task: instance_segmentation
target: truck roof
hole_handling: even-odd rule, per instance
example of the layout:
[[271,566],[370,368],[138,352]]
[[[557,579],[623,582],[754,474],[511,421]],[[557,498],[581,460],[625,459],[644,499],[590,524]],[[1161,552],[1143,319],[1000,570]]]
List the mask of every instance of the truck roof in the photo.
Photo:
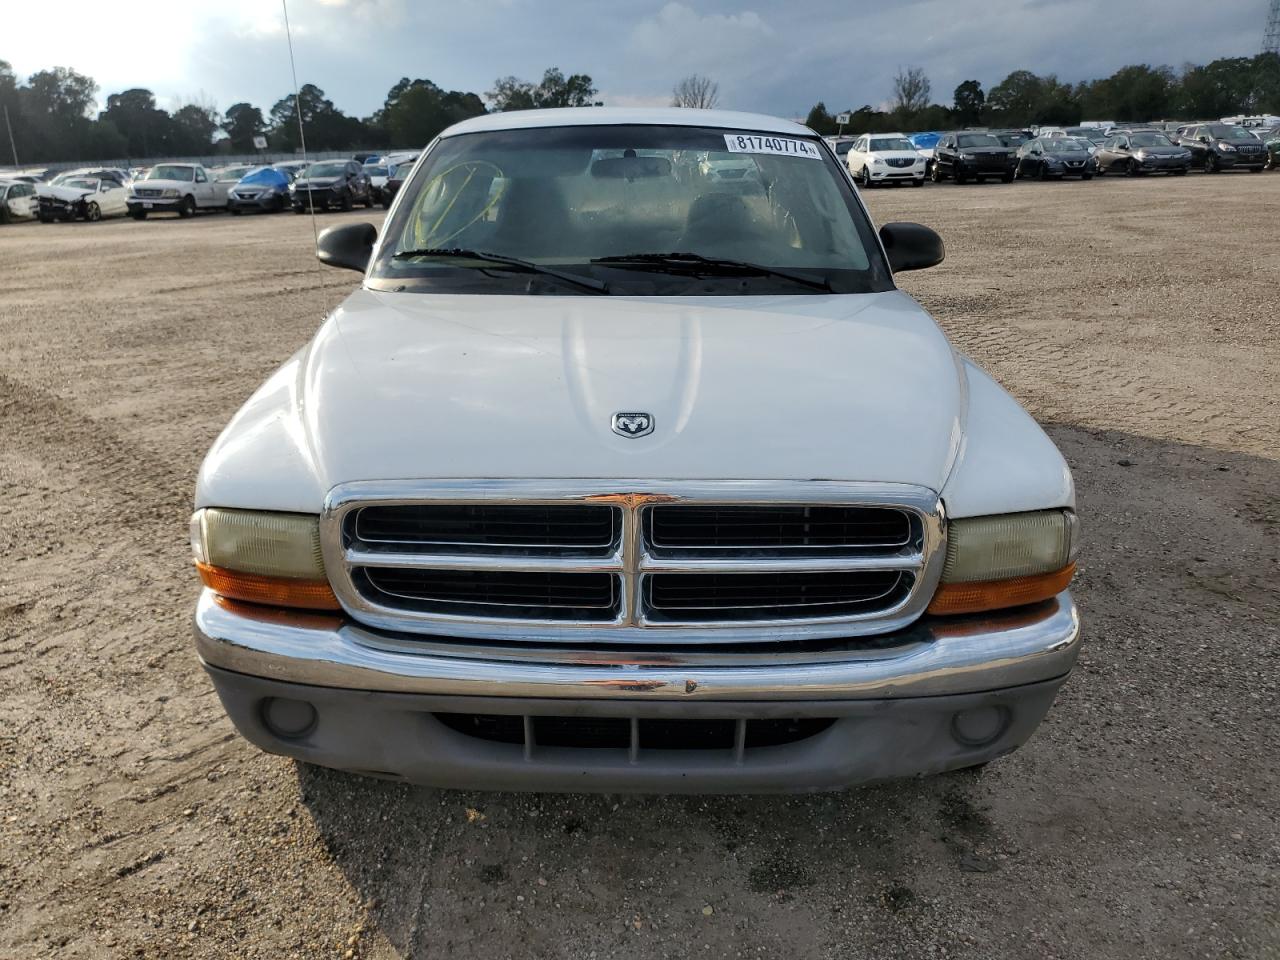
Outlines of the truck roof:
[[731,130],[747,130],[807,137],[815,135],[811,129],[795,122],[765,115],[732,111],[677,108],[620,108],[587,107],[503,112],[484,115],[465,120],[445,130],[440,136],[448,137],[475,132],[580,125],[648,125],[716,127]]

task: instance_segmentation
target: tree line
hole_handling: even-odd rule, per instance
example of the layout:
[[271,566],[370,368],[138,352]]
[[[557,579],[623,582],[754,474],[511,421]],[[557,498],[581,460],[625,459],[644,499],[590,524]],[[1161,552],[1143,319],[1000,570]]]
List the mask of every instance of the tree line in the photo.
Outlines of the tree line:
[[[253,153],[255,137],[265,137],[272,152],[292,152],[300,147],[297,113],[301,112],[307,147],[317,151],[421,146],[454,122],[493,111],[600,105],[592,78],[584,73],[565,74],[553,66],[536,83],[511,76],[498,78],[485,94],[445,89],[426,79],[401,78],[388,92],[382,107],[366,118],[346,115],[315,84],[306,83],[265,110],[248,102],[233,103],[222,112],[208,102],[186,102],[170,112],[159,107],[151,90],[137,88],[110,94],[96,113],[98,86],[93,79],[63,66],[37,72],[21,83],[8,63],[0,60],[0,106],[7,115],[8,129],[0,132],[0,162],[37,163],[76,160]],[[949,106],[933,102],[930,80],[921,68],[899,69],[887,109],[853,108],[846,132],[875,132],[899,129],[939,129],[979,125],[1020,127],[1035,124],[1075,125],[1082,120],[1204,119],[1242,113],[1280,113],[1280,55],[1264,54],[1250,58],[1223,58],[1202,66],[1188,65],[1179,70],[1140,64],[1123,67],[1107,78],[1075,83],[1018,69],[987,90],[975,79],[957,85]],[[719,102],[718,84],[695,73],[674,86],[672,105],[709,108]],[[805,122],[821,134],[837,133],[836,115],[820,102],[810,110]]]
[[[1242,114],[1280,114],[1280,55],[1269,53],[1252,57],[1222,58],[1205,65],[1185,65],[1181,70],[1144,64],[1124,66],[1107,78],[1074,83],[1061,81],[1054,75],[1041,76],[1027,70],[1016,70],[986,91],[978,80],[966,80],[955,88],[950,106],[932,102],[930,82],[922,69],[915,67],[898,70],[887,110],[866,105],[846,111],[852,114],[845,132],[884,132],[894,130],[936,130],[971,126],[1024,127],[1032,125],[1076,125],[1085,120],[1128,122],[1168,119],[1209,119]],[[835,114],[821,101],[810,110],[806,123],[821,134],[838,133]]]
[[307,148],[315,151],[423,146],[452,123],[488,112],[549,107],[598,106],[597,91],[589,74],[565,74],[557,67],[548,68],[539,82],[530,82],[511,76],[500,78],[486,95],[441,88],[430,80],[403,78],[390,88],[382,107],[364,119],[340,111],[318,86],[308,83],[277,101],[266,111],[248,102],[237,102],[220,112],[212,103],[188,102],[170,112],[158,106],[153,91],[137,88],[110,94],[96,114],[98,86],[93,79],[63,66],[41,71],[20,82],[9,63],[0,60],[0,106],[7,114],[13,142],[7,129],[0,129],[0,163],[46,163],[70,160],[204,156],[219,153],[254,153],[254,137],[265,137],[272,152],[294,152],[300,145],[298,115],[300,111]]

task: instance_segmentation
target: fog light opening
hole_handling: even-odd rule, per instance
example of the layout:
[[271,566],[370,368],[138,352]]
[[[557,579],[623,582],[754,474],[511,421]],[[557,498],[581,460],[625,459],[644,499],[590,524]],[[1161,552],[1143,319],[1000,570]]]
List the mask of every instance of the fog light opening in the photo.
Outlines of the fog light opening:
[[272,734],[282,739],[297,739],[305,736],[313,730],[318,720],[317,710],[309,702],[285,698],[266,698],[261,705],[261,714],[264,724]]
[[953,715],[951,725],[953,737],[961,744],[972,747],[982,747],[992,744],[1007,731],[1010,721],[1010,711],[1006,706],[992,705],[957,712]]

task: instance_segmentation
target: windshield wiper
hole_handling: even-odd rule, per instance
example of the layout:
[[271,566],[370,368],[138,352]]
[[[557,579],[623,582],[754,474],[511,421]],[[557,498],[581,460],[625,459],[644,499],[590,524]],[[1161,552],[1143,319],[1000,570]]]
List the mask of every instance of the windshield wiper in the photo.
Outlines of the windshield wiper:
[[594,292],[600,294],[609,294],[608,286],[605,282],[548,267],[529,260],[487,252],[458,248],[426,248],[398,252],[393,255],[393,259],[407,259],[423,257],[466,259],[505,265],[517,269],[549,276]]
[[645,269],[651,268],[707,275],[751,275],[775,277],[828,292],[835,292],[828,281],[750,262],[723,258],[713,258],[690,252],[672,252],[668,253],[641,253],[593,258],[590,263],[617,267]]

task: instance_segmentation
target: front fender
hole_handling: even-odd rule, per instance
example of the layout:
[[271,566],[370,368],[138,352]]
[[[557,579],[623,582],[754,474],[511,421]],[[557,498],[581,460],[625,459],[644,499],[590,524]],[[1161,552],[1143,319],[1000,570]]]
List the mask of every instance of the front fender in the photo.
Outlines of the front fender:
[[319,514],[325,495],[301,419],[302,379],[307,351],[305,347],[282,365],[243,405],[211,447],[198,473],[195,507],[216,506]]
[[955,518],[1075,506],[1075,492],[1070,470],[1058,449],[1032,417],[982,369],[966,358],[961,364],[967,384],[968,394],[965,427],[960,453],[941,493],[948,517]]

